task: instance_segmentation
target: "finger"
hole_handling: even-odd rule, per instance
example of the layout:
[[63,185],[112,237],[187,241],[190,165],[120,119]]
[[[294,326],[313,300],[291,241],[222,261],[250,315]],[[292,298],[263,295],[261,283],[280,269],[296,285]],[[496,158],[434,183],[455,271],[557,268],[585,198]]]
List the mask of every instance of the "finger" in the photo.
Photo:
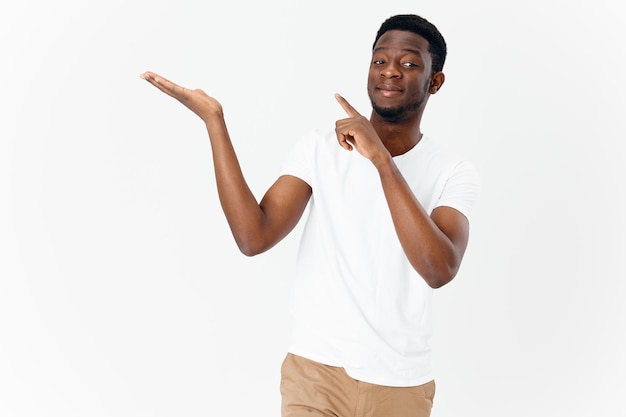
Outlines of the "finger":
[[352,144],[348,141],[347,136],[344,135],[340,133],[338,133],[337,136],[339,145],[345,149],[349,151],[351,151],[353,148]]
[[351,104],[344,98],[340,95],[336,93],[335,96],[336,99],[341,106],[348,115],[348,116],[353,117],[361,116],[359,112],[353,108]]
[[140,75],[140,79],[141,78],[149,82],[160,90],[169,95],[177,99],[185,99],[187,90],[183,87],[178,85],[167,79],[155,73],[149,71]]
[[353,149],[352,142],[350,141],[354,139],[346,128],[344,121],[336,121],[336,127],[335,131],[338,142],[340,146],[349,151]]

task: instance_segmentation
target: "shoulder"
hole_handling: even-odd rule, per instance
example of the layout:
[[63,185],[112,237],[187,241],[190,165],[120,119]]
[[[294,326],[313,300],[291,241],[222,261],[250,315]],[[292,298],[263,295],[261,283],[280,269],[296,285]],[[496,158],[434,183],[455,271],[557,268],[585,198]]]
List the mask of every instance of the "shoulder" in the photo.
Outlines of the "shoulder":
[[280,174],[287,174],[299,177],[309,184],[313,183],[319,169],[320,164],[326,163],[330,160],[331,153],[337,150],[332,148],[333,143],[335,148],[340,148],[336,143],[336,139],[333,140],[333,132],[329,132],[316,129],[312,129],[306,132],[293,142],[287,154]]
[[460,173],[464,173],[469,176],[478,178],[478,173],[476,167],[467,157],[452,149],[445,143],[433,138],[425,136],[426,142],[424,145],[426,156],[432,159],[432,162],[440,167],[445,172],[449,175]]
[[336,135],[334,131],[316,129],[312,129],[307,131],[294,142],[291,148],[290,156],[299,155],[303,156],[306,155],[306,159],[311,161],[321,157],[322,158],[327,158],[331,155],[339,153],[340,147],[337,142]]
[[475,171],[474,167],[467,158],[452,149],[445,143],[430,136],[425,135],[415,147],[405,154],[395,157],[394,160],[403,172],[411,176],[417,175],[421,177],[425,176],[431,181],[437,182],[445,179],[459,170]]

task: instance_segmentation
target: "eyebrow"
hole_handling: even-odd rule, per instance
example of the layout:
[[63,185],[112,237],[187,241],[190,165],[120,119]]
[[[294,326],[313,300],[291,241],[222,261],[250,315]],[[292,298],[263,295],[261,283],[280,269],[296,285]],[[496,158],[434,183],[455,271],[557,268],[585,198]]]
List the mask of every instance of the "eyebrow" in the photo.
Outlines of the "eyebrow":
[[[420,50],[408,48],[401,48],[400,51],[405,52],[413,53],[420,56],[421,57],[422,56],[422,52]],[[382,47],[378,47],[374,49],[373,52],[383,51],[386,50],[391,49],[393,48]]]

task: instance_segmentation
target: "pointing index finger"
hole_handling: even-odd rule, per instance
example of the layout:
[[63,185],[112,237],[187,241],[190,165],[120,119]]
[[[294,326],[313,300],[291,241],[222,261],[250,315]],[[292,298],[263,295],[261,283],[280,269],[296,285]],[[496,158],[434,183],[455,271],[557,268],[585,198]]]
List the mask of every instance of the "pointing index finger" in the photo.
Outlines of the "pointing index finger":
[[347,100],[337,93],[336,92],[335,97],[336,99],[341,106],[348,115],[348,116],[353,117],[360,116],[360,113],[352,107],[352,106]]

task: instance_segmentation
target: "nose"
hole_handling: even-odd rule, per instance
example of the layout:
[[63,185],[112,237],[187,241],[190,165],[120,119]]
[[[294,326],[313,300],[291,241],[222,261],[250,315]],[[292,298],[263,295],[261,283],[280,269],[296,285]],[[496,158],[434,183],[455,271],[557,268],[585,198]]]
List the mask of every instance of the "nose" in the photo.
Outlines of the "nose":
[[381,76],[388,78],[397,78],[401,77],[401,73],[397,67],[397,64],[396,64],[392,62],[388,62],[382,69],[381,67]]

